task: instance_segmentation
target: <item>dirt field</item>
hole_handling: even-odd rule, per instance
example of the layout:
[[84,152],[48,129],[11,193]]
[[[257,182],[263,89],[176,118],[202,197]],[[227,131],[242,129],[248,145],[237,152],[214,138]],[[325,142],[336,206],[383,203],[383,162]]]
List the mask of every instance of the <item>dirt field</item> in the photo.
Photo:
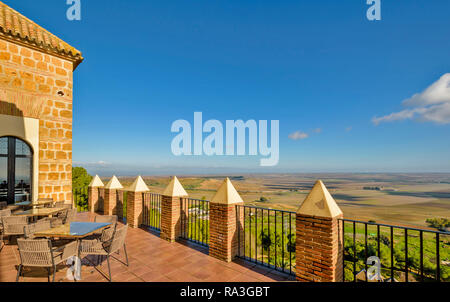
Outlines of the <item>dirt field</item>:
[[[366,221],[371,220],[378,222],[415,226],[426,226],[425,219],[435,217],[450,218],[450,174],[295,174],[286,174],[258,175],[241,175],[229,176],[246,203],[263,207],[296,211],[317,179],[321,179],[325,184],[342,209],[346,218]],[[187,176],[178,178],[192,198],[211,200],[225,176]],[[152,192],[161,193],[169,181],[169,177],[143,177]],[[124,186],[130,185],[134,179],[127,177],[118,177]],[[268,201],[261,202],[262,196]]]

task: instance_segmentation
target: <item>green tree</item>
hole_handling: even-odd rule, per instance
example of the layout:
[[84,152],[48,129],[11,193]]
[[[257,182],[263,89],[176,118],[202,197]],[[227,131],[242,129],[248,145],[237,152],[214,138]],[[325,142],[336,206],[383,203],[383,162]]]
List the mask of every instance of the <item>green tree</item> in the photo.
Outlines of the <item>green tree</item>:
[[446,229],[450,227],[450,220],[445,218],[430,218],[432,219],[427,219],[426,222],[430,227],[436,228],[436,229],[445,231]]
[[93,177],[87,173],[86,169],[82,167],[72,167],[72,184],[73,188],[78,188],[87,187],[91,181]]

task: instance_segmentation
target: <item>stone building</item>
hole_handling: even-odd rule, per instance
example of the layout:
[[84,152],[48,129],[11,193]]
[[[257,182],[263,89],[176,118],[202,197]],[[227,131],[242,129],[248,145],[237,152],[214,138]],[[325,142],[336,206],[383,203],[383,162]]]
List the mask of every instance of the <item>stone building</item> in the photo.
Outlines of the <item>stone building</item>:
[[83,60],[82,54],[76,49],[0,1],[0,201],[6,201],[10,204],[18,201],[52,197],[56,201],[70,202],[72,198],[71,172],[72,166],[72,110],[73,72]]

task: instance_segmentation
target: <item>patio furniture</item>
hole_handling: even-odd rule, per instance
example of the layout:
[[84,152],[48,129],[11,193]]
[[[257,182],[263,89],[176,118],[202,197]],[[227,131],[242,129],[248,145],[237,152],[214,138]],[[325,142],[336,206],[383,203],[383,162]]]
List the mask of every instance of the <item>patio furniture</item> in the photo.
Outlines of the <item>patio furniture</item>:
[[126,259],[126,266],[129,265],[125,242],[128,226],[125,225],[121,228],[114,231],[112,227],[104,232],[112,232],[113,234],[104,237],[111,237],[111,239],[105,241],[97,240],[82,240],[80,244],[80,257],[91,255],[106,256],[108,267],[109,281],[111,282],[112,280],[110,264],[110,259],[113,253],[119,252],[122,247],[123,247]]
[[15,206],[18,206],[24,208],[22,209],[31,208],[40,208],[51,207],[53,203],[53,199],[39,199],[35,201],[25,201],[17,203],[15,203]]
[[7,217],[11,216],[11,210],[9,209],[3,209],[5,210],[0,210],[0,251],[1,251],[4,245],[3,241],[3,237],[4,233],[3,226],[2,217]]
[[48,280],[50,283],[50,269],[53,269],[53,283],[55,280],[56,270],[56,266],[73,256],[77,256],[78,248],[78,242],[74,241],[59,248],[54,249],[50,240],[48,239],[40,239],[36,240],[30,239],[18,239],[18,245],[21,262],[19,266],[16,281],[18,282],[24,266],[31,267],[40,267],[47,268],[48,274]]
[[94,219],[95,222],[104,222],[117,223],[118,219],[118,216],[116,215],[96,215]]
[[0,202],[0,210],[6,209],[7,207],[7,202]]
[[24,209],[22,208],[24,207],[20,206],[14,204],[10,204],[12,205],[8,205],[7,208],[8,209],[10,209],[12,213],[17,213],[15,212],[21,211]]
[[[60,212],[59,210],[54,217],[47,217],[40,220],[47,220],[51,222],[51,226],[53,227],[57,227],[66,223],[67,218],[69,213],[69,210],[65,208],[60,208]],[[73,215],[72,212],[71,215]]]
[[104,223],[82,222],[73,222],[43,231],[37,232],[36,231],[35,236],[51,238],[76,239],[82,239],[91,235],[95,232],[99,230],[103,230],[111,225],[111,223]]
[[0,210],[0,217],[6,217],[11,216],[11,210],[9,209],[3,209],[5,210]]
[[53,207],[54,201],[54,199],[52,198],[39,198],[33,203],[38,207],[42,207],[46,208]]
[[[118,221],[118,216],[116,215],[98,215],[94,217],[94,222],[106,222],[111,223],[111,224],[110,228],[115,227]],[[104,236],[112,235],[111,231],[110,233],[105,233],[101,230],[96,232],[88,238],[86,239],[92,239],[100,240],[100,238],[102,238],[106,241],[107,240],[111,238],[109,238]]]
[[2,233],[2,241],[3,243],[3,238],[4,236],[8,236],[10,240],[11,235],[12,236],[19,236],[24,235],[24,227],[28,224],[28,220],[26,216],[4,216],[6,217],[1,217],[3,230]]
[[69,209],[69,210],[74,208],[73,205],[74,204],[69,203],[71,204],[66,203],[61,206],[64,208]]
[[34,239],[36,238],[35,233],[38,232],[50,229],[51,227],[51,225],[50,221],[46,220],[48,221],[40,220],[42,221],[37,221],[39,222],[29,224],[24,227],[24,238],[27,239]]
[[76,217],[76,216],[78,212],[76,208],[71,208],[73,209],[68,209],[67,213],[66,218],[63,224],[65,224],[73,222]]
[[31,209],[26,211],[16,212],[12,213],[13,216],[19,216],[30,217],[33,221],[37,221],[38,216],[39,217],[49,217],[56,214],[61,211],[66,209],[60,208],[41,208],[37,209]]
[[56,201],[58,202],[54,202],[52,206],[54,208],[64,208],[65,202],[66,201]]

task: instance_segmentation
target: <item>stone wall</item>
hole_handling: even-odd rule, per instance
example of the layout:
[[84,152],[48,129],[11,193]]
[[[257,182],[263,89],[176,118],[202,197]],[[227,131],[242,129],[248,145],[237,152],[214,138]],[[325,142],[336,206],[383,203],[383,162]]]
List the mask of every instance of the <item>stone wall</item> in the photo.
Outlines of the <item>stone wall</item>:
[[72,161],[72,99],[73,77],[73,63],[64,59],[6,41],[0,40],[0,114],[26,117],[39,119],[39,143],[38,150],[34,147],[34,156],[39,156],[39,186],[32,190],[38,190],[40,198],[51,197],[58,201],[70,201],[72,197],[71,175]]

